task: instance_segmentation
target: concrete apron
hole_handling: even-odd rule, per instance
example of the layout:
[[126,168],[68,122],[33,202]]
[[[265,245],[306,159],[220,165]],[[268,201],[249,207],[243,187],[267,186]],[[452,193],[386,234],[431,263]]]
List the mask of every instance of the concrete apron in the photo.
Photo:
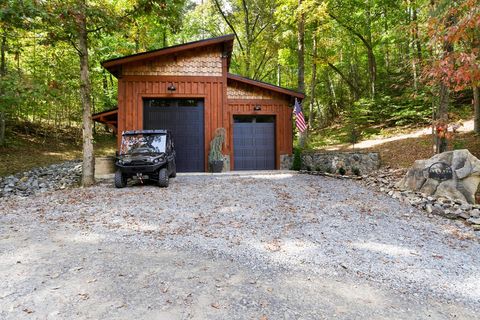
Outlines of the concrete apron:
[[[231,171],[218,173],[204,172],[189,172],[177,173],[177,177],[202,176],[222,176],[229,177],[227,176],[244,177],[252,176],[271,175],[281,175],[286,174],[290,175],[297,174],[297,171],[289,170],[257,170],[253,171]],[[97,175],[97,172],[94,177],[98,180],[114,180],[114,173],[105,174]]]

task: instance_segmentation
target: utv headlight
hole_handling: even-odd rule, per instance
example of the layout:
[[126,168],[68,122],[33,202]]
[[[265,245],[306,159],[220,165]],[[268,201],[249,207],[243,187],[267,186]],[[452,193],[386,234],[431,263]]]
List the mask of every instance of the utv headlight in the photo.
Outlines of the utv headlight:
[[153,163],[155,164],[159,162],[160,161],[159,158],[155,158],[157,159],[154,159]]

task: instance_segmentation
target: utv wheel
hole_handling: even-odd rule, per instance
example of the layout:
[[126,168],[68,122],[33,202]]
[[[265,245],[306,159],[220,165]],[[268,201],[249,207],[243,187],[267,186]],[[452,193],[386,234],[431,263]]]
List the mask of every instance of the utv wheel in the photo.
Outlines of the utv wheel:
[[168,187],[169,183],[169,181],[168,172],[166,168],[161,168],[163,169],[160,169],[158,177],[158,185],[161,187]]
[[117,170],[115,173],[115,187],[118,188],[123,188],[126,186],[127,182],[127,178],[122,173],[120,170]]

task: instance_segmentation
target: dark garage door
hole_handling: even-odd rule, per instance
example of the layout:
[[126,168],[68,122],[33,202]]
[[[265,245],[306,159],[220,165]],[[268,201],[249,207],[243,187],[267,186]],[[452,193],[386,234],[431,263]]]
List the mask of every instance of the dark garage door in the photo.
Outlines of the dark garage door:
[[275,169],[275,116],[234,116],[234,130],[233,134],[234,146],[234,170],[271,170]]
[[204,171],[204,125],[203,100],[195,99],[144,99],[144,129],[166,129],[171,131],[174,139],[175,148],[177,157],[176,158],[177,171],[182,172],[200,172]]

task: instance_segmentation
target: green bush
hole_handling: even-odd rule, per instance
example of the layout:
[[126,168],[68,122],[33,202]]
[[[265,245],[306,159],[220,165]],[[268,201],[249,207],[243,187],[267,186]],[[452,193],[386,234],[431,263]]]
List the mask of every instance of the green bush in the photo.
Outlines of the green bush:
[[358,168],[354,167],[353,169],[352,167],[352,173],[357,176],[360,176],[361,174],[360,170]]
[[338,170],[338,173],[343,176],[344,175],[346,174],[346,170],[342,167],[341,166]]
[[299,148],[295,148],[294,151],[294,155],[292,167],[292,170],[296,170],[297,171],[301,170],[302,164],[302,150]]

